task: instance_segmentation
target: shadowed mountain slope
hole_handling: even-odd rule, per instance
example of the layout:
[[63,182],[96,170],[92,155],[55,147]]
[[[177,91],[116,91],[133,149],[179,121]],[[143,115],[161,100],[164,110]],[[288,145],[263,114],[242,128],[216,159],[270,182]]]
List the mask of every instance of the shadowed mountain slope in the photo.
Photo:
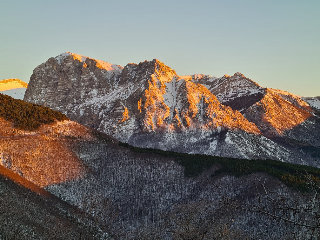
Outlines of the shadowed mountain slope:
[[0,165],[0,223],[0,238],[3,239],[101,239],[102,231],[93,219],[77,208],[65,202],[46,191],[33,184],[17,174],[5,169]]

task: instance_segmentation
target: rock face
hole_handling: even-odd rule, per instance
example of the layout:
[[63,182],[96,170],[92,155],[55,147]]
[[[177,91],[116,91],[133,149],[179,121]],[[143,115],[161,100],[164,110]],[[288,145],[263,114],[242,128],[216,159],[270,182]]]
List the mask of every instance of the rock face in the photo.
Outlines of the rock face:
[[27,88],[28,84],[24,82],[19,79],[5,79],[0,81],[0,93],[8,95],[16,99],[23,99],[24,97],[25,92]]
[[318,132],[319,118],[312,107],[299,97],[283,91],[264,88],[260,86],[240,73],[230,76],[225,75],[221,79],[205,75],[178,76],[175,71],[158,60],[147,61],[136,64],[131,63],[123,67],[71,53],[64,53],[38,66],[34,71],[24,98],[26,101],[44,105],[64,113],[70,118],[135,146],[157,148],[183,152],[246,158],[267,158],[303,164],[317,165],[314,153],[319,151],[320,143]]
[[41,187],[56,183],[67,181],[78,178],[84,174],[84,169],[79,160],[68,147],[68,139],[76,138],[80,137],[89,140],[94,138],[87,128],[75,122],[67,120],[56,123],[52,125],[43,125],[40,129],[33,131],[26,131],[14,128],[11,123],[0,118],[0,164],[8,169],[17,173],[21,176]]

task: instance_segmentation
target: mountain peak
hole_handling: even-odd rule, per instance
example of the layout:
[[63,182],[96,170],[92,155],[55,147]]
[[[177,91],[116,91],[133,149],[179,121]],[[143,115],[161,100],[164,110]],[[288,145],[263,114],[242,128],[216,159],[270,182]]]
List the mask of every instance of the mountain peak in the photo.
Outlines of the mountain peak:
[[78,54],[69,52],[65,52],[55,57],[56,60],[58,61],[59,65],[67,58],[70,56],[72,56],[74,60],[76,60],[82,63],[83,63],[83,67],[87,68],[87,64],[86,62],[87,60],[91,61],[90,60],[94,62],[96,67],[109,71],[118,70],[118,71],[123,69],[123,67],[119,65],[113,64],[100,60],[99,60],[92,58],[87,57],[83,55]]
[[154,59],[150,61],[148,60],[146,60],[142,62],[140,62],[140,64],[143,63],[147,64],[151,64],[155,66],[160,65],[165,65],[163,62],[156,58],[154,58]]
[[157,64],[165,64],[163,62],[156,58],[151,61]]
[[8,79],[0,80],[0,91],[4,91],[13,89],[22,88],[27,88],[28,84],[27,83],[22,81],[19,79],[14,78],[12,79]]
[[[249,158],[258,157],[297,161],[300,156],[287,155],[290,150],[265,137],[274,136],[284,136],[289,131],[298,131],[299,126],[303,127],[302,122],[310,125],[306,120],[313,117],[311,110],[305,109],[307,105],[294,96],[284,92],[272,91],[260,86],[256,83],[239,72],[231,76],[215,78],[204,75],[177,76],[175,71],[157,59],[141,62],[137,64],[127,64],[124,69],[118,72],[112,72],[96,67],[97,60],[70,53],[64,53],[59,58],[65,57],[59,65],[53,57],[47,63],[39,65],[30,79],[30,83],[24,99],[33,103],[42,104],[65,113],[72,119],[85,124],[114,137],[121,141],[140,147],[149,147],[194,153],[202,153],[235,157],[240,155]],[[316,136],[320,132],[315,128],[310,129],[308,135]],[[269,151],[271,145],[278,149],[278,155],[274,157],[274,151]],[[255,150],[251,149],[253,145]]]
[[[175,76],[177,75],[175,71],[173,69],[166,65],[161,61],[157,59],[154,59],[150,61],[146,60],[142,62],[141,61],[138,65],[140,69],[144,69],[150,73],[152,74],[155,73],[159,75],[168,75]],[[135,64],[127,64],[130,65],[137,65]]]
[[229,77],[227,78],[233,81],[237,81],[242,84],[239,84],[244,86],[246,85],[255,86],[262,89],[262,87],[257,83],[251,79],[247,77],[243,74],[239,72],[236,72],[233,76],[229,78]]
[[237,76],[246,78],[242,73],[238,72],[237,72],[232,76]]
[[74,59],[76,60],[76,59],[80,61],[81,62],[85,62],[88,57],[78,54],[69,52],[67,52],[65,53],[70,55],[73,56]]
[[60,65],[67,57],[72,56],[74,60],[77,60],[81,62],[86,62],[84,61],[88,58],[85,56],[69,52],[65,52],[61,54],[55,57],[55,58],[58,62]]

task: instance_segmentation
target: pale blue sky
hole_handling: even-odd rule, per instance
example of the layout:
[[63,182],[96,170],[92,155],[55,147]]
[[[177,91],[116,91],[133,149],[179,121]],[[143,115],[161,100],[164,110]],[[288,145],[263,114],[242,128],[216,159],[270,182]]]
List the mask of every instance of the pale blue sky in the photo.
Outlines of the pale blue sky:
[[281,89],[303,96],[320,96],[320,0],[314,0],[270,0],[266,1],[250,0],[194,0],[157,0],[120,0],[116,1],[100,0],[27,0],[0,0],[0,79],[15,78],[28,82],[34,68],[51,57],[69,51],[123,66],[130,62],[138,63],[142,61],[157,58],[174,69],[181,75],[201,73],[219,77],[225,74],[232,75],[236,72],[240,72],[263,86]]

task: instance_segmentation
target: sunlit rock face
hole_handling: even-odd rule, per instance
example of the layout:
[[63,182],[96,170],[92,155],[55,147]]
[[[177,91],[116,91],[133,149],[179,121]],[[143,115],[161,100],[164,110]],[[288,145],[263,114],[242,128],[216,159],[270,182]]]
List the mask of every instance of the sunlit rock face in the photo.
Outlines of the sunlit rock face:
[[21,79],[17,79],[13,78],[15,79],[8,79],[0,80],[0,93],[8,95],[16,99],[23,99],[24,97],[24,95],[28,85],[27,83],[20,80]]
[[39,186],[44,187],[53,184],[69,181],[80,178],[85,173],[85,169],[81,162],[71,149],[68,143],[72,139],[76,139],[90,141],[96,139],[89,129],[75,122],[69,121],[56,122],[52,125],[45,125],[34,131],[25,131],[14,128],[12,123],[0,118],[0,165],[1,165]]
[[146,61],[137,64],[131,63],[123,67],[71,53],[64,53],[38,66],[34,71],[25,95],[25,100],[34,103],[41,104],[62,112],[72,119],[106,133],[122,141],[127,142],[135,146],[157,148],[192,153],[200,153],[223,156],[249,158],[269,158],[292,162],[312,164],[314,157],[302,151],[300,146],[288,145],[283,139],[288,137],[297,139],[295,132],[298,127],[307,123],[306,129],[310,129],[310,119],[318,118],[309,104],[297,96],[283,91],[264,88],[240,73],[219,78],[199,74],[187,76],[178,76],[175,71],[158,60]]
[[244,115],[248,119],[256,124],[263,133],[269,136],[283,135],[287,131],[301,124],[309,118],[313,116],[311,108],[307,103],[300,99],[295,98],[294,95],[286,94],[282,94],[279,90],[267,89],[266,93],[262,99],[248,108],[244,111]]

